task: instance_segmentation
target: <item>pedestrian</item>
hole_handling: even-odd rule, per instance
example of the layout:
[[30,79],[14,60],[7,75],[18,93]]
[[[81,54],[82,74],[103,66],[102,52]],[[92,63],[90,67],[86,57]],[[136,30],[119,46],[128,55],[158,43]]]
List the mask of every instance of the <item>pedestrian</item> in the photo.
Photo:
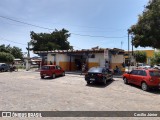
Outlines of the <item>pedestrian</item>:
[[124,69],[125,67],[125,63],[123,61],[122,66]]
[[105,68],[108,69],[109,69],[109,62],[107,60],[105,63]]
[[82,65],[82,69],[81,74],[82,76],[82,72],[83,74],[86,70],[86,64],[84,62]]

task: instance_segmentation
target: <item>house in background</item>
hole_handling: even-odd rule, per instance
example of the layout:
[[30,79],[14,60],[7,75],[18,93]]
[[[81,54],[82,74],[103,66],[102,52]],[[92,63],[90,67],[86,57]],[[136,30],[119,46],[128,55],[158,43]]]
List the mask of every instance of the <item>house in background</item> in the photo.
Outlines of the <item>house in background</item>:
[[[150,65],[151,59],[154,55],[155,51],[156,50],[135,50],[138,51],[142,51],[146,52],[147,57],[146,64]],[[135,51],[129,51],[130,61],[131,64],[135,66],[136,64],[136,62],[134,56],[131,54],[134,54]],[[125,61],[124,59],[126,66],[129,62],[128,51],[125,51],[124,57]]]
[[64,69],[67,71],[76,71],[81,70],[82,64],[85,63],[88,68],[90,68],[96,66],[105,66],[105,62],[108,61],[110,69],[114,69],[117,65],[120,68],[122,68],[122,64],[124,61],[124,50],[116,48],[111,49],[107,48],[100,48],[96,47],[91,49],[73,50],[62,50],[44,51],[34,51],[35,54],[37,54],[42,57],[42,64],[52,64],[59,65]]

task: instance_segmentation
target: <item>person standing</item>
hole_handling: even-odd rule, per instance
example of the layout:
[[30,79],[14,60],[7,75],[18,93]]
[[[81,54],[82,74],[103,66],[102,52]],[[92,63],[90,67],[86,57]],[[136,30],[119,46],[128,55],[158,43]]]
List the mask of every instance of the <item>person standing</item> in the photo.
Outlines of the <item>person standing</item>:
[[86,64],[84,62],[82,65],[82,69],[81,76],[82,74],[83,73],[86,71]]
[[109,69],[109,62],[107,60],[105,63],[105,68],[108,69]]

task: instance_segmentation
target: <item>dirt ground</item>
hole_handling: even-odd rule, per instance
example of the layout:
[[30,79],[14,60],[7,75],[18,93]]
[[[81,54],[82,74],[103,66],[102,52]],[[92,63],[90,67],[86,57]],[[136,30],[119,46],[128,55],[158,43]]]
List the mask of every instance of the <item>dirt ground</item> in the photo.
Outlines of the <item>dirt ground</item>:
[[[84,75],[79,75],[67,74],[63,77],[59,77],[55,79],[46,78],[41,80],[38,72],[28,72],[23,71],[19,72],[11,72],[13,73],[8,72],[0,73],[0,92],[1,96],[0,101],[0,110],[3,111],[160,111],[160,91],[153,90],[149,92],[142,91],[140,88],[132,85],[124,85],[122,78],[116,78],[115,77],[113,81],[109,81],[105,87],[103,84],[97,84],[87,85],[84,79]],[[78,119],[92,119],[90,118],[82,118],[75,118]],[[60,118],[63,119],[70,119],[68,118]],[[115,119],[120,119],[122,118],[112,118]],[[57,118],[50,118],[53,119],[59,119]],[[133,119],[139,119],[138,117]],[[50,119],[49,117],[45,119]],[[98,119],[97,117],[93,119]],[[109,119],[108,117],[104,119]],[[127,118],[123,118],[123,119],[127,119]],[[133,118],[128,118],[129,119]]]

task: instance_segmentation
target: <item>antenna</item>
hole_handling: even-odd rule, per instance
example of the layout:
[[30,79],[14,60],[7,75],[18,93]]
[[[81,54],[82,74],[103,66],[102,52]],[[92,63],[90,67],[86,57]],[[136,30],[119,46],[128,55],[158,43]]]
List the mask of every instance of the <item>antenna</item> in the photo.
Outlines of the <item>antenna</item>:
[[123,41],[121,41],[121,48],[122,50],[123,42]]

